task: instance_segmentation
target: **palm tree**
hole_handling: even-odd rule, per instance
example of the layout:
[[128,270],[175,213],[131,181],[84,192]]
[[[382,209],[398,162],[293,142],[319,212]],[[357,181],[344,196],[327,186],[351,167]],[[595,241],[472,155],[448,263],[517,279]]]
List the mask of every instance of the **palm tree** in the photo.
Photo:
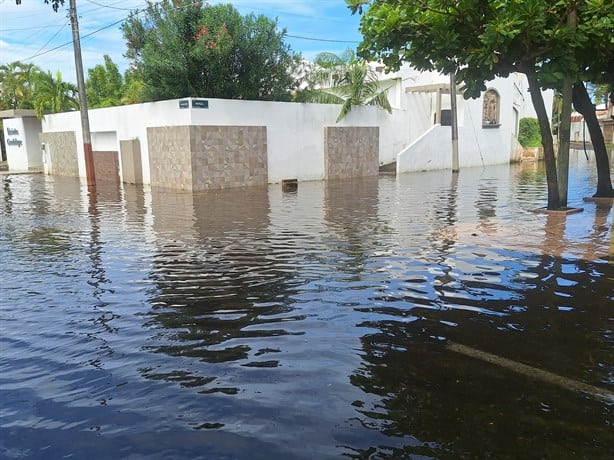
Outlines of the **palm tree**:
[[35,104],[34,108],[38,118],[43,118],[45,112],[55,113],[77,109],[79,107],[78,96],[78,90],[76,85],[62,80],[61,72],[57,71],[54,78],[50,71],[46,73],[41,73],[36,82],[35,89]]
[[392,109],[387,96],[387,92],[391,85],[380,82],[375,71],[367,65],[366,61],[359,61],[351,50],[347,50],[341,55],[325,52],[315,57],[315,68],[309,76],[310,84],[306,92],[306,99],[312,102],[339,104],[343,105],[336,122],[343,119],[351,110],[355,106],[371,105],[384,109],[390,113]]
[[41,73],[40,68],[33,64],[29,63],[23,63],[19,61],[0,65],[0,109],[30,109],[34,107],[34,89],[35,81]]

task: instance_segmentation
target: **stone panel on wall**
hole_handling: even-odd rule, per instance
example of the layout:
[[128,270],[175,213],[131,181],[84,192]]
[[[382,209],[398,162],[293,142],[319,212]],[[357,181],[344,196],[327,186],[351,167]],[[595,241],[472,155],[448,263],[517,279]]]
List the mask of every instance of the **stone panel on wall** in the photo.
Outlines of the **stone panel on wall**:
[[190,146],[190,126],[168,126],[166,127],[151,127],[147,129],[151,185],[168,188],[192,190],[192,164]]
[[193,190],[202,190],[249,186],[259,186],[266,185],[268,181],[267,148],[266,127],[262,126],[190,126],[190,132],[193,173]]
[[118,151],[93,151],[94,167],[96,183],[102,182],[119,184],[119,170]]
[[140,142],[137,138],[130,140],[124,140],[120,141],[120,147],[122,170],[122,178],[124,183],[143,184],[142,164],[141,155]]
[[379,175],[379,127],[342,127],[330,126],[324,128],[324,149],[325,175],[326,179],[336,179]]
[[54,132],[40,133],[39,138],[41,143],[46,143],[49,147],[48,155],[50,156],[51,167],[50,174],[64,176],[75,177],[79,177],[79,172],[77,154],[77,146],[75,132],[70,131],[64,132]]

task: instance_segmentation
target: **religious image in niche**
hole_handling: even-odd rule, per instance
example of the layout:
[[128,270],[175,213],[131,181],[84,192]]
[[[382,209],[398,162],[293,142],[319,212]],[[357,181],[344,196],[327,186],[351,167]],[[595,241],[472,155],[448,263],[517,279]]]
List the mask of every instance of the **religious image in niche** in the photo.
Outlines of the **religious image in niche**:
[[485,92],[483,100],[483,125],[495,125],[499,123],[499,96],[495,90],[490,89]]

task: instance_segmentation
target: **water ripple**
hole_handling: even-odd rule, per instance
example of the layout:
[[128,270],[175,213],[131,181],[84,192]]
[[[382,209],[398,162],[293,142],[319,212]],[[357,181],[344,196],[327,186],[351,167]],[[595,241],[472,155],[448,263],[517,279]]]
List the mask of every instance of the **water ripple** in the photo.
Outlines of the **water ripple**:
[[[251,458],[518,458],[520,452],[561,458],[573,450],[579,457],[604,458],[613,448],[610,404],[454,353],[446,344],[454,343],[611,391],[613,384],[612,206],[585,204],[585,213],[561,219],[527,212],[543,204],[545,188],[542,172],[526,166],[464,170],[455,180],[444,172],[326,183],[301,183],[296,194],[281,193],[280,187],[193,194],[154,190],[126,185],[119,191],[100,188],[93,195],[78,180],[37,176],[4,176],[0,194],[0,252],[3,266],[0,303],[0,456],[11,458]],[[594,174],[581,163],[572,179],[573,190],[589,195]]]

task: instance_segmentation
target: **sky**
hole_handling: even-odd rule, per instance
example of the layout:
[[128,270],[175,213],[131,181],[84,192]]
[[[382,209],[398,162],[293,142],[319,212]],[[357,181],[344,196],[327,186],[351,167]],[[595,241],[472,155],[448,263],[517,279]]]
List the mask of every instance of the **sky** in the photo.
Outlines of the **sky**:
[[[16,0],[0,0],[0,65],[19,60],[35,64],[46,71],[60,71],[64,80],[75,82],[76,78],[70,22],[68,15],[68,0],[55,14],[50,5],[44,4],[44,0],[21,0],[21,5],[16,5]],[[279,27],[287,31],[286,43],[296,52],[300,52],[305,59],[311,59],[321,51],[340,53],[348,48],[355,49],[361,38],[358,28],[360,17],[351,14],[343,0],[234,0],[221,1],[211,0],[209,4],[230,3],[242,14],[262,14],[273,19],[277,18]],[[79,23],[84,72],[103,62],[103,55],[107,53],[123,72],[130,64],[123,55],[126,49],[120,26],[132,9],[144,9],[147,0],[76,0]]]

